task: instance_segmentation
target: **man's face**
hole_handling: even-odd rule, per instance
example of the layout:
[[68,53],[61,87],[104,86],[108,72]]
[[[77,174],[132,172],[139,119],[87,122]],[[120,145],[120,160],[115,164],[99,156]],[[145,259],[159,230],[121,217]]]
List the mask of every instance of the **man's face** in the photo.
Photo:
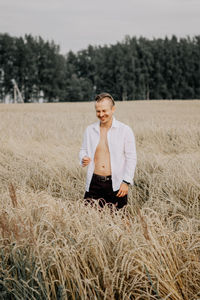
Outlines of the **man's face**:
[[96,110],[96,115],[99,119],[102,124],[105,124],[111,121],[115,108],[115,106],[112,106],[112,105],[111,101],[107,98],[105,98],[99,102],[97,102],[95,106]]

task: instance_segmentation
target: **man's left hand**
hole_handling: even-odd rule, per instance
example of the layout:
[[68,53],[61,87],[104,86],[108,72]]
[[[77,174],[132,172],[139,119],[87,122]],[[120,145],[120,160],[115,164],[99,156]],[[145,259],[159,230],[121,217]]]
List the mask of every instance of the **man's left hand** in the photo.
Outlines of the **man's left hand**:
[[119,197],[123,197],[128,194],[128,184],[127,184],[123,182],[122,182],[120,186],[120,188],[116,196]]

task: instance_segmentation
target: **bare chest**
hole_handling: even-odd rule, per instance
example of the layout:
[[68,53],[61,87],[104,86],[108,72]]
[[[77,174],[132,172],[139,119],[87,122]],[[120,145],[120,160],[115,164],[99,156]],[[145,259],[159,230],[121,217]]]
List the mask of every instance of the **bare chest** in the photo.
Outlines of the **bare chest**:
[[110,156],[108,144],[107,135],[107,131],[101,130],[100,133],[100,138],[98,146],[97,146],[94,159],[95,163],[95,167],[94,172],[97,174],[104,176],[111,175]]
[[100,131],[100,138],[99,143],[97,147],[96,151],[102,151],[106,152],[104,151],[109,151],[108,144],[107,135],[107,131]]

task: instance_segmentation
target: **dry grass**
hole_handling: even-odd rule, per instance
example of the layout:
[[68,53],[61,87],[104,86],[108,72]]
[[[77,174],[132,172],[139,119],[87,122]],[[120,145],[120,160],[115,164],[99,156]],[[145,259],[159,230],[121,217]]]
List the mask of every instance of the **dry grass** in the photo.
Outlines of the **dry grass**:
[[131,188],[126,215],[121,211],[111,216],[109,209],[99,212],[97,208],[86,207],[82,202],[85,180],[85,171],[79,167],[77,158],[84,128],[96,119],[92,103],[79,103],[31,105],[0,105],[0,279],[0,299],[137,299],[150,299],[195,300],[200,299],[200,117],[200,101],[142,101],[138,102],[117,103],[116,117],[132,127],[136,137],[138,156],[138,162],[135,179],[135,186]]

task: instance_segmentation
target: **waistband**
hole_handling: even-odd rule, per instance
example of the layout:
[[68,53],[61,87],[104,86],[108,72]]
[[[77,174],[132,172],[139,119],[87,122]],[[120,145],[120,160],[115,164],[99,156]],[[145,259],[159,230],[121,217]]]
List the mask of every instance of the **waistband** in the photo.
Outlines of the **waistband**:
[[107,176],[97,175],[99,174],[93,174],[93,178],[94,178],[99,181],[106,182],[107,181],[111,181],[112,180],[112,176],[111,175]]

